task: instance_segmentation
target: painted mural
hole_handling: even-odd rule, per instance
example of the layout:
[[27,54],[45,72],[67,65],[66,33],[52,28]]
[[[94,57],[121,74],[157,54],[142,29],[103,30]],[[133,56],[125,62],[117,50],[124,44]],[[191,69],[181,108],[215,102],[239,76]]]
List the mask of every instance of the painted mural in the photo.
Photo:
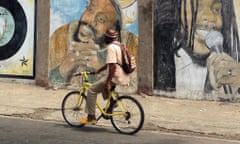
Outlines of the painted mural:
[[[74,72],[86,70],[92,71],[104,65],[106,53],[105,49],[104,36],[105,31],[109,28],[115,28],[120,34],[119,40],[129,48],[135,55],[137,54],[138,40],[138,25],[137,0],[51,0],[50,41],[50,59],[49,86],[56,88],[79,85],[78,78],[71,77]],[[124,90],[126,91],[136,91],[137,87],[137,74],[136,72],[130,76],[132,80],[130,86]],[[92,76],[90,80],[94,81],[102,75],[97,76]]]
[[155,51],[154,59],[155,63],[154,68],[154,83],[155,93],[164,94],[172,96],[193,99],[233,100],[235,99],[239,99],[240,76],[239,53],[239,26],[237,22],[239,21],[238,11],[240,4],[238,0],[170,0],[155,0],[154,15],[154,41]]
[[34,64],[35,34],[35,0],[12,0],[10,4],[8,0],[1,0],[0,3],[0,76],[15,77],[25,77],[34,78]]

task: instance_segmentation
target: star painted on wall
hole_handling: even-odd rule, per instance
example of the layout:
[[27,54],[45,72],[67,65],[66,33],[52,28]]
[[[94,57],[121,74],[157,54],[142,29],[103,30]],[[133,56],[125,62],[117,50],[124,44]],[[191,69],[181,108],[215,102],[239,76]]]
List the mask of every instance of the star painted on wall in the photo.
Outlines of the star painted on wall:
[[25,66],[23,65],[27,66],[28,59],[24,58],[26,57],[24,55],[22,59],[20,59],[21,63],[21,66]]

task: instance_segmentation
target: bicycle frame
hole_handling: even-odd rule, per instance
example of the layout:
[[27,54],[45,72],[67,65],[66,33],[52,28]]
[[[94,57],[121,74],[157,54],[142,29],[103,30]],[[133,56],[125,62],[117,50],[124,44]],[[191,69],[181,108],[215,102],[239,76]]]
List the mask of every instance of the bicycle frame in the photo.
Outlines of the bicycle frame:
[[[122,103],[119,101],[117,101],[118,92],[114,91],[115,90],[111,91],[108,95],[108,97],[106,105],[104,107],[102,106],[101,105],[98,101],[96,101],[96,105],[97,107],[100,111],[103,116],[119,116],[124,115],[125,117],[127,111],[124,107]],[[83,77],[83,85],[81,89],[80,90],[78,101],[77,105],[78,103],[79,107],[82,103],[83,102],[82,99],[80,99],[82,95],[87,96],[85,95],[92,83],[88,82],[88,75],[91,73],[87,72],[81,72],[80,76],[81,74]],[[116,100],[117,104],[121,109],[121,112],[108,113],[107,110],[109,108],[110,104],[110,99],[113,98],[113,100]]]
[[109,108],[110,104],[110,99],[113,98],[115,100],[117,100],[117,93],[115,91],[111,91],[113,92],[110,92],[107,102],[105,106],[105,108],[104,108],[100,105],[98,101],[96,101],[96,105],[97,107],[104,116],[115,116],[126,115],[126,111],[124,107],[123,108],[123,104],[119,101],[116,101],[118,106],[120,106],[121,110],[121,112],[107,113],[107,109]]
[[[125,134],[134,134],[138,132],[142,127],[144,123],[144,111],[140,103],[134,98],[128,95],[120,96],[118,94],[114,89],[115,85],[108,94],[108,98],[102,104],[102,100],[96,99],[95,105],[96,109],[99,109],[97,113],[98,115],[96,122],[102,118],[106,120],[110,120],[114,128],[119,132]],[[88,81],[88,76],[95,73],[86,72],[75,73],[74,76],[81,76],[82,81],[81,89],[77,91],[74,90],[66,94],[62,102],[61,109],[63,117],[67,124],[73,127],[82,127],[87,123],[82,123],[78,121],[85,116],[84,108],[86,107],[87,101],[87,93],[92,83]],[[95,124],[95,122],[91,124]]]

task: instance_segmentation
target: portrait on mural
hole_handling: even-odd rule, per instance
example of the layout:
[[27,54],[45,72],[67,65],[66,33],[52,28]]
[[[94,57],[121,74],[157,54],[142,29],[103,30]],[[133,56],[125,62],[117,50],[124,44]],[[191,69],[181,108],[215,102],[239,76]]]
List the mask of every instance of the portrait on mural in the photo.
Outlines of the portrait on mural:
[[10,76],[30,77],[30,78],[34,77],[34,47],[35,35],[34,37],[35,29],[35,0],[12,0],[11,3],[7,0],[1,0],[0,3],[0,76],[7,76],[12,77]]
[[[104,34],[107,29],[112,28],[118,31],[120,35],[118,39],[130,49],[135,56],[137,54],[138,40],[138,35],[137,4],[136,0],[124,0],[126,1],[118,0],[51,0],[51,11],[50,56],[50,62],[49,85],[52,87],[64,87],[69,85],[73,85],[77,82],[72,75],[74,72],[86,70],[92,71],[100,67],[104,64],[106,55],[104,39]],[[131,85],[136,91],[136,73],[132,76],[134,80]],[[90,78],[93,81],[99,78],[94,76]]]
[[[240,6],[238,2],[233,0],[181,0],[174,1],[156,0],[154,28],[155,28],[155,38],[154,42],[155,50],[155,54],[154,59],[156,63],[154,68],[155,88],[156,89],[167,91],[176,91],[176,94],[185,97],[192,98],[196,97],[201,98],[205,98],[213,94],[213,91],[222,92],[224,95],[238,92],[240,78],[238,73],[239,67],[237,63],[239,60],[239,40],[237,20],[235,8]],[[167,42],[162,41],[167,40]]]

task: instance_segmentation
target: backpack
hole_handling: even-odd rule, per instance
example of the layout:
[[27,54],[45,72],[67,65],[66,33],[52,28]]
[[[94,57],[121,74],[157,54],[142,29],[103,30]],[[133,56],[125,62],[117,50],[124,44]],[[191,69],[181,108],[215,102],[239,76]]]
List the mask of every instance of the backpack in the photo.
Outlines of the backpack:
[[126,74],[129,74],[133,72],[136,68],[136,63],[135,56],[131,54],[131,53],[124,45],[117,42],[113,42],[113,44],[117,45],[121,48],[122,58],[122,65],[119,64],[122,68]]

